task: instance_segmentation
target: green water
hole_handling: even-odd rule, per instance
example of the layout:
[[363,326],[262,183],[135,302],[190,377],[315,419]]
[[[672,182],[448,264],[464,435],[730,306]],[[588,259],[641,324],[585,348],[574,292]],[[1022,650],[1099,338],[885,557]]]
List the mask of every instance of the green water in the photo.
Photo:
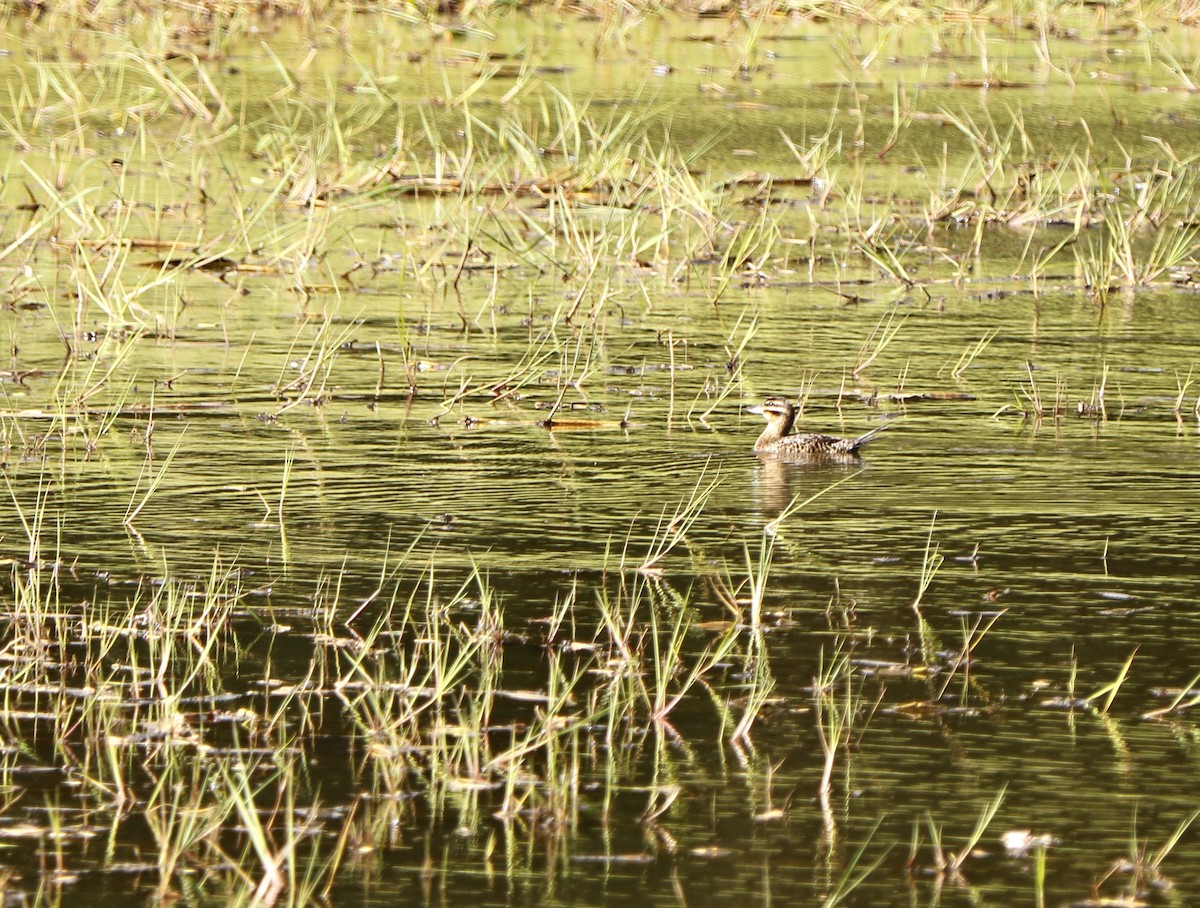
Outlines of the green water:
[[[1136,895],[1153,903],[1190,904],[1200,887],[1194,832],[1149,867],[1200,797],[1195,721],[1185,709],[1154,719],[1200,672],[1197,578],[1197,306],[1188,280],[1087,293],[1069,246],[1031,281],[1030,264],[1068,237],[1067,227],[921,221],[927,201],[979,181],[967,139],[946,117],[1024,128],[994,185],[1087,149],[1092,191],[1118,193],[1195,142],[1191,96],[1158,60],[1165,48],[1192,68],[1185,31],[1107,34],[1085,17],[1081,38],[1047,38],[1048,66],[1026,28],[989,25],[893,30],[768,20],[757,35],[723,20],[650,19],[619,43],[607,24],[541,16],[488,19],[473,36],[368,15],[348,20],[345,38],[281,23],[202,58],[161,64],[200,97],[203,117],[126,55],[139,45],[156,65],[159,32],[80,35],[70,57],[54,28],[10,18],[6,120],[30,145],[5,156],[2,204],[8,369],[4,374],[4,555],[13,560],[4,603],[3,864],[12,898],[84,905],[108,898],[250,901],[262,875],[244,816],[228,813],[166,873],[152,811],[172,753],[201,790],[234,786],[213,767],[245,764],[272,850],[302,827],[280,900],[357,904],[817,903],[863,872],[846,905],[1036,904],[1035,854],[1006,854],[1000,836],[1018,829],[1046,836],[1046,902]],[[498,153],[500,122],[569,148],[553,89],[590,111],[598,130],[572,147],[593,150],[630,115],[648,137],[643,154],[676,153],[696,182],[693,202],[667,201],[635,159],[617,205],[572,160]],[[888,425],[858,464],[785,464],[751,453],[762,422],[745,409],[771,393],[804,399],[802,429],[853,434]],[[779,131],[805,146],[827,131],[841,144],[815,183],[754,191],[760,176],[805,177]],[[432,683],[424,657],[440,633],[468,667],[426,713],[403,719]],[[884,275],[849,239],[879,220],[915,284]],[[852,724],[822,795],[822,723],[849,701]],[[935,831],[949,859],[1000,794],[1000,808],[958,873],[936,871]],[[536,69],[529,86],[498,74],[466,99],[482,53]],[[551,740],[501,760],[547,722],[543,702],[562,683],[574,684]],[[744,609],[767,546],[771,555],[756,629]],[[746,739],[733,736],[750,692],[770,687]],[[642,698],[663,690],[683,695],[659,723]],[[218,587],[227,625],[187,605]],[[676,626],[684,641],[660,680],[651,669]],[[219,256],[239,267],[173,269],[173,258]],[[482,192],[431,194],[432,181],[466,177]],[[691,688],[684,681],[723,640],[734,641]],[[841,681],[822,699],[815,679],[845,659]],[[896,103],[915,114],[886,151]],[[682,535],[671,520],[707,492]],[[944,557],[915,611],[924,565]],[[794,502],[807,502],[768,536],[763,529]],[[506,193],[522,177],[544,185]],[[1140,876],[1124,864],[1141,847]]]

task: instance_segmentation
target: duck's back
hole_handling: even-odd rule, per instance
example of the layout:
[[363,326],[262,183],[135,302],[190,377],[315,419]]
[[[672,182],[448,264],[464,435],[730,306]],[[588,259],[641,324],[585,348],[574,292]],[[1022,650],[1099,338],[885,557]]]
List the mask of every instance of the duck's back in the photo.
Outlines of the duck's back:
[[804,433],[786,436],[765,446],[759,450],[769,453],[784,454],[802,457],[856,457],[859,449],[887,427],[880,426],[854,438],[848,438],[820,433]]

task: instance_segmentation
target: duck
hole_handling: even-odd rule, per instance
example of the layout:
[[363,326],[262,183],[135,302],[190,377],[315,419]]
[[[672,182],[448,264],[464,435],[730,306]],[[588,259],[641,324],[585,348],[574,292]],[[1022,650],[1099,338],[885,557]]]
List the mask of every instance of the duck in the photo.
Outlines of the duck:
[[755,453],[781,455],[797,458],[816,459],[824,458],[847,460],[857,458],[859,449],[888,427],[880,426],[856,437],[850,438],[818,433],[790,434],[796,415],[796,409],[789,401],[779,398],[768,398],[761,405],[748,408],[748,412],[761,415],[766,419],[767,425],[756,441],[754,447]]

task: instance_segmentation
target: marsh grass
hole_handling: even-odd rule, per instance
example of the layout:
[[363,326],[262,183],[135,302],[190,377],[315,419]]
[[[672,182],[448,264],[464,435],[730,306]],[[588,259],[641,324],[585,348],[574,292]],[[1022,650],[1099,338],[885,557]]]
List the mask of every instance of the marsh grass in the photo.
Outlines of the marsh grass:
[[893,343],[907,319],[907,315],[896,322],[896,311],[894,307],[881,317],[862,344],[852,369],[852,374],[857,377],[879,358],[888,347]]
[[[733,753],[755,752],[752,736],[779,689],[763,621],[726,624],[715,634],[697,622],[696,602],[658,575],[629,568],[598,588],[597,617],[588,617],[572,594],[563,599],[536,644],[542,653],[533,686],[506,668],[505,648],[531,634],[511,628],[504,601],[478,566],[459,582],[446,582],[436,562],[403,577],[411,552],[381,574],[380,588],[363,603],[343,604],[338,582],[323,584],[313,611],[308,673],[287,685],[263,675],[272,703],[232,680],[252,661],[245,647],[245,594],[235,566],[215,559],[207,578],[144,584],[126,602],[115,596],[89,605],[78,618],[69,617],[53,567],[14,567],[13,584],[25,609],[10,618],[9,639],[25,652],[2,673],[10,734],[25,735],[22,723],[50,723],[59,730],[56,760],[112,818],[117,852],[137,847],[134,817],[153,843],[157,895],[175,898],[199,869],[209,867],[206,888],[251,899],[296,901],[333,885],[335,875],[357,871],[356,849],[385,846],[389,823],[412,824],[417,801],[436,822],[452,821],[465,830],[485,829],[493,816],[520,849],[542,842],[569,849],[592,797],[581,788],[582,778],[605,778],[606,813],[647,764],[656,777],[641,821],[663,838],[681,792],[670,762],[691,746],[672,720],[678,711],[709,710]],[[310,762],[322,738],[319,702],[331,698],[341,703],[355,740],[353,784],[366,794],[339,828],[322,808]],[[688,557],[676,550],[688,531],[677,526],[651,547],[659,567]],[[694,524],[709,488],[702,471],[697,496],[682,512]],[[29,536],[40,538],[46,505],[26,515]],[[50,639],[77,653],[70,661],[46,646]],[[85,679],[103,695],[84,697],[75,678]],[[661,744],[642,752],[643,729]],[[341,608],[349,615],[340,633],[332,616]],[[41,704],[36,714],[22,708],[29,696]],[[52,686],[62,691],[50,700],[37,692]],[[22,638],[12,637],[15,621],[25,628]]]
[[[707,465],[697,478],[688,499],[679,501],[668,518],[666,508],[661,512],[644,556],[635,568],[638,572],[654,575],[661,575],[661,563],[666,556],[686,541],[688,532],[700,517],[707,502],[720,483],[719,474],[707,479]],[[629,545],[627,540],[626,549],[622,553],[620,566],[623,571],[627,563],[626,556]]]
[[[142,491],[143,478],[152,468],[152,456],[148,456],[143,473],[139,474],[137,482],[131,495],[131,499],[122,522],[127,526],[133,525],[137,517],[150,501],[162,484],[170,467],[184,440],[185,433],[181,432],[171,449],[154,472],[146,478],[144,491]],[[137,495],[141,492],[140,499]]]
[[861,733],[858,729],[859,722],[868,719],[864,714],[864,700],[861,690],[862,679],[855,677],[848,650],[840,640],[828,656],[822,650],[822,660],[813,683],[817,733],[823,757],[823,767],[818,792],[827,828],[833,824],[831,801],[833,773],[839,757],[847,757],[853,742]]
[[1136,648],[1124,662],[1115,678],[1082,700],[1085,705],[1092,706],[1098,701],[1103,700],[1097,711],[1102,715],[1106,715],[1127,679],[1136,655]]
[[[635,399],[655,432],[726,432],[736,403],[774,367],[813,409],[860,393],[818,389],[816,335],[835,323],[863,342],[824,370],[862,381],[874,365],[902,361],[897,390],[961,380],[1032,421],[1065,413],[1075,374],[1010,364],[997,387],[978,363],[1005,355],[997,327],[965,329],[933,370],[909,365],[931,326],[982,287],[1075,298],[1102,318],[1116,299],[1194,285],[1198,164],[1158,139],[1115,157],[1088,129],[1046,152],[1018,103],[938,108],[881,71],[917,25],[980,73],[937,90],[1012,88],[993,36],[1023,35],[1029,9],[818,4],[753,4],[722,22],[713,65],[682,106],[643,92],[613,102],[542,66],[550,38],[503,46],[512,11],[497,3],[462,4],[452,24],[430,3],[380,11],[286,4],[123,9],[75,3],[3,8],[7,25],[45,43],[11,70],[0,126],[20,156],[4,170],[3,304],[14,325],[2,418],[10,525],[0,670],[1,814],[36,830],[35,863],[54,870],[51,901],[89,864],[90,826],[108,829],[104,860],[144,868],[156,899],[276,904],[393,895],[382,871],[408,861],[427,901],[447,898],[454,873],[508,887],[507,898],[563,898],[562,879],[599,844],[607,867],[627,858],[687,869],[676,856],[726,832],[729,815],[819,825],[821,899],[834,906],[869,884],[894,892],[877,766],[893,756],[875,722],[933,723],[958,757],[954,712],[979,708],[990,646],[1020,610],[960,616],[958,649],[944,649],[942,529],[931,519],[910,608],[917,623],[891,621],[866,543],[853,539],[860,591],[842,597],[838,567],[819,559],[820,528],[796,518],[820,496],[852,495],[818,471],[748,472],[781,479],[778,506],[723,501],[721,463],[610,507],[617,527],[599,564],[560,548],[542,599],[491,551],[462,551],[446,520],[431,519],[364,573],[379,522],[411,518],[375,487],[363,494],[371,529],[323,527],[348,553],[322,572],[301,540],[336,511],[322,458],[360,454],[326,412],[367,400],[387,417],[369,433],[388,454],[371,469],[411,469],[412,426],[458,414],[471,426],[490,408],[527,426],[628,429]],[[848,77],[809,128],[770,128],[763,171],[725,173],[727,137],[696,135],[688,105],[719,97],[748,111],[778,78],[773,40],[795,25],[828,30]],[[222,548],[206,573],[177,566],[210,544],[172,480],[212,486],[205,406],[219,407],[222,431],[281,454],[228,486],[257,495],[270,528],[270,557],[245,569]],[[1100,28],[1079,7],[1038,5],[1034,35],[1048,83],[1075,85],[1081,65],[1053,36]],[[1001,805],[1001,791],[954,850],[933,813],[912,834],[938,881],[959,878]],[[606,67],[618,45],[643,62],[629,8],[597,3],[593,49]],[[66,553],[74,525],[111,514],[134,552]],[[1080,700],[1119,743],[1132,655],[1112,681]],[[1159,849],[1131,848],[1131,892],[1158,884],[1193,815]],[[812,634],[814,585],[837,584],[838,636],[808,651],[796,641]],[[1106,422],[1122,392],[1106,359],[1081,412]],[[1101,11],[1147,43],[1168,7]],[[582,463],[542,431],[548,489]],[[1179,724],[1196,701],[1192,682],[1163,708],[1127,712]],[[40,813],[20,794],[22,772],[57,771]],[[865,515],[854,527],[886,556],[888,527]],[[1187,412],[1191,366],[1177,370],[1173,414]],[[1177,59],[1169,79],[1191,92],[1196,65]],[[293,16],[302,56],[276,49]],[[877,685],[867,666],[879,654],[896,681]],[[191,419],[169,444],[161,442],[167,416]],[[370,21],[375,67],[351,22]],[[430,478],[426,504],[440,504],[446,473]],[[833,288],[839,309],[809,308]],[[296,465],[311,458],[316,497]],[[231,496],[203,500],[236,514]],[[881,121],[870,95],[891,99]]]
[[1200,811],[1194,811],[1183,818],[1161,846],[1152,852],[1148,844],[1133,836],[1128,856],[1115,860],[1108,870],[1095,882],[1094,891],[1098,896],[1110,881],[1127,877],[1127,882],[1120,887],[1117,898],[1129,900],[1142,898],[1147,891],[1171,885],[1171,881],[1163,869],[1164,863],[1173,853],[1183,837],[1200,815]]
[[998,329],[992,329],[964,351],[958,358],[950,371],[953,377],[961,380],[965,372],[972,367],[975,362],[987,348],[998,333]]
[[[696,587],[676,587],[669,575],[693,563],[695,529],[713,495],[708,471],[701,471],[691,497],[663,515],[649,542],[625,546],[654,555],[651,571],[636,556],[617,557],[586,608],[576,579],[538,624],[518,619],[484,567],[448,572],[435,557],[423,566],[411,550],[381,570],[373,594],[348,602],[338,577],[323,582],[306,612],[307,667],[283,682],[268,662],[260,669],[248,625],[260,630],[235,565],[215,559],[208,576],[189,581],[171,577],[79,606],[64,599],[55,557],[13,567],[11,585],[18,607],[6,618],[10,657],[2,674],[7,735],[32,741],[42,726],[56,729],[56,761],[111,821],[115,854],[152,844],[156,894],[175,898],[203,870],[206,890],[246,899],[295,901],[371,871],[366,853],[390,847],[397,826],[410,836],[443,825],[469,836],[489,836],[514,855],[543,847],[576,854],[589,813],[600,809],[612,829],[624,828],[630,792],[639,794],[638,824],[666,849],[688,790],[679,770],[696,765],[696,714],[736,760],[751,765],[767,756],[779,729],[775,711],[798,697],[778,666],[788,630],[771,624],[774,546],[815,497],[833,495],[857,473],[789,506],[761,537],[757,563],[744,543],[747,599],[738,621],[704,622]],[[827,840],[835,845],[850,833],[837,791],[850,787],[870,751],[868,731],[882,710],[901,706],[884,685],[873,690],[854,654],[870,638],[844,637],[822,651],[808,698],[813,708],[786,712],[820,748],[822,764],[815,792]],[[846,856],[830,858],[826,903],[837,904],[878,874],[891,849],[874,832]],[[949,851],[935,818],[926,821],[935,871],[956,879],[999,808],[997,797],[962,845]],[[340,785],[324,791],[312,763],[328,744],[328,733],[354,743],[345,764],[352,807],[329,810],[348,794]],[[965,626],[961,652],[929,705],[934,707],[1000,616]],[[931,524],[914,610],[926,615],[941,561]],[[22,504],[29,538],[45,539],[47,504]],[[329,732],[322,726],[333,701],[352,731]],[[1089,697],[1110,710],[1121,680]],[[797,811],[790,795],[767,803],[784,817]],[[68,871],[75,859],[69,845],[54,860]],[[538,654],[517,669],[509,649]],[[1159,874],[1150,855],[1143,878]],[[942,660],[930,643],[929,664]]]
[[962,845],[955,851],[947,853],[942,830],[931,817],[926,818],[930,845],[933,853],[934,869],[938,874],[955,878],[959,877],[966,862],[971,857],[999,810],[1005,798],[1006,789],[1002,787],[993,800],[988,803],[977,818],[974,826]]
[[821,904],[823,908],[832,908],[843,903],[856,889],[863,885],[884,862],[893,846],[889,845],[882,847],[878,855],[867,861],[867,852],[877,835],[880,823],[876,823],[847,862],[846,866],[829,892],[824,895]]

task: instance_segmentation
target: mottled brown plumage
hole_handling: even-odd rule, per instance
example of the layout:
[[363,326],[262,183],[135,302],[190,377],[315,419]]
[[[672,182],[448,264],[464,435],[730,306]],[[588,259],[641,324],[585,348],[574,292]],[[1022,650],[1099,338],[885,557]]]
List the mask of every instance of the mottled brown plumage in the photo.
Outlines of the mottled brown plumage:
[[856,458],[858,450],[887,426],[881,426],[854,438],[849,438],[817,433],[790,434],[795,418],[795,408],[790,402],[777,398],[769,398],[760,406],[749,408],[749,412],[763,415],[767,422],[767,426],[756,441],[753,449],[758,453],[785,455],[795,458],[818,459],[822,458],[843,460]]

